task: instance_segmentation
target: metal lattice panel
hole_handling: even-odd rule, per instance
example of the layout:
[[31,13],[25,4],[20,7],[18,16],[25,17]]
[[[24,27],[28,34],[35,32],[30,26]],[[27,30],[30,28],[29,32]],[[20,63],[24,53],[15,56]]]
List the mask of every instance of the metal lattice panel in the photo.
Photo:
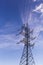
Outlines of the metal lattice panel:
[[[21,40],[19,41],[24,43],[24,47],[22,55],[20,62],[20,64],[18,65],[35,65],[34,59],[32,53],[32,51],[31,50],[34,45],[35,44],[31,44],[30,41],[31,38],[30,37],[31,32],[29,27],[28,29],[28,25],[27,23],[24,27],[23,31],[21,32],[25,34],[23,40]],[[23,32],[24,31],[26,32]]]
[[[28,53],[27,52],[27,46],[25,44],[24,46],[23,53],[21,58],[20,63],[19,65],[35,65],[35,64],[32,53],[31,49],[28,45]],[[28,54],[28,58],[27,55]],[[27,61],[27,59],[28,59],[28,60]],[[27,62],[28,62],[28,63],[27,64]]]

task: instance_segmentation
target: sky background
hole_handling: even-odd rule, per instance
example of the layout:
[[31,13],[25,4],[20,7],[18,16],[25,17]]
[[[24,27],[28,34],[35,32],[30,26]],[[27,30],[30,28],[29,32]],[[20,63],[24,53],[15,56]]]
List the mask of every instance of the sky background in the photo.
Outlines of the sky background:
[[0,65],[19,65],[20,60],[22,53],[23,48],[23,44],[18,45],[16,44],[19,40],[23,38],[21,35],[17,36],[15,35],[19,32],[16,30],[21,29],[21,25],[22,26],[24,22],[25,24],[28,20],[28,22],[30,29],[34,29],[33,36],[35,37],[36,35],[36,37],[35,41],[32,41],[36,43],[35,44],[33,51],[32,49],[34,59],[36,64],[37,65],[43,65],[43,0],[29,0],[31,1],[27,0],[0,0]]

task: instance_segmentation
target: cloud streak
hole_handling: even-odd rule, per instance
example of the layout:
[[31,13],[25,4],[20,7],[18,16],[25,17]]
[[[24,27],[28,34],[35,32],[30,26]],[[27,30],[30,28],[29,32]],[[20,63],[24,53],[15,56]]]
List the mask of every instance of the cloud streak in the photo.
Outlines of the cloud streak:
[[[14,26],[16,25],[10,23],[6,23],[0,30],[0,48],[16,48],[17,49],[19,47],[20,49],[21,45],[20,47],[18,46],[16,46],[16,43],[20,41],[23,37],[21,37],[21,35],[17,37],[15,36],[16,32],[14,31],[18,28]],[[22,22],[24,23],[28,22],[28,23],[30,27],[30,29],[34,29],[33,34],[34,38],[36,36],[37,38],[42,30],[43,32],[43,14],[39,15],[41,16],[39,18],[37,14],[36,16],[36,13],[33,12],[34,8],[33,7],[33,10],[31,6],[30,12],[27,6],[25,7],[28,9],[26,9],[23,7],[23,8],[20,12]],[[37,1],[32,1],[32,3],[35,2]],[[39,8],[43,5],[39,5],[40,7]],[[27,3],[27,2],[25,3],[29,6]],[[31,3],[29,4],[32,6]],[[25,4],[23,4],[24,7]],[[24,8],[25,10],[23,10]],[[29,0],[27,0],[27,1],[28,1]],[[23,14],[23,12],[24,12],[24,13]],[[40,21],[41,21],[41,22],[40,23]]]
[[[43,31],[43,3],[40,2],[40,4],[37,5],[37,3],[34,8],[33,7],[28,10],[29,6],[32,6],[32,4],[30,4],[29,6],[26,6],[24,7],[25,11],[24,10],[21,12],[21,19],[23,23],[24,24],[28,22],[29,25],[31,30],[32,29],[35,30],[33,31],[33,36],[37,38],[40,36],[40,32],[42,32]],[[32,3],[37,1],[34,1]],[[39,2],[38,0],[37,2]],[[26,9],[26,7],[28,8]],[[37,41],[37,39],[35,41]],[[27,1],[28,2],[28,0]]]
[[[9,23],[6,23],[5,26],[4,24],[2,28],[0,28],[0,48],[10,48],[15,49],[19,49],[21,47],[18,47],[17,43],[16,45],[17,41],[19,41],[22,37],[21,36],[17,37],[19,36],[16,37],[17,30],[16,26],[12,23],[13,24]],[[20,39],[20,37],[21,37],[21,38]]]
[[32,10],[39,13],[43,13],[43,3],[41,3],[37,8],[36,6],[35,10]]
[[22,38],[21,36],[17,37],[13,34],[9,34],[11,35],[0,35],[0,48],[10,48],[14,49],[18,49],[23,45],[20,46],[15,43],[19,42]]

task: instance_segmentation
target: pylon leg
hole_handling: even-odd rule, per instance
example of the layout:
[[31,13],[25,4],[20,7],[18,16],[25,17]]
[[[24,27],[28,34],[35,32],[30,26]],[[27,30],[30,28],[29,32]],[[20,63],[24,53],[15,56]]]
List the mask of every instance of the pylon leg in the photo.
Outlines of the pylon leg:
[[20,64],[18,65],[35,65],[34,59],[32,54],[31,47],[30,46],[25,44],[24,47],[22,55],[20,62]]

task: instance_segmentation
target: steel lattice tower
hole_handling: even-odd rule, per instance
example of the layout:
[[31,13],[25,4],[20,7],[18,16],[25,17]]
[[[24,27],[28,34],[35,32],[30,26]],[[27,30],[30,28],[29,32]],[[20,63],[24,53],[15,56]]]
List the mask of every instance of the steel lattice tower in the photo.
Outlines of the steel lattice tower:
[[[28,28],[28,24],[29,23],[25,24],[24,25],[22,28],[22,32],[18,33],[24,35],[24,37],[22,41],[21,39],[19,43],[18,41],[18,45],[21,41],[22,42],[24,43],[24,47],[22,55],[20,62],[20,64],[18,65],[35,65],[34,59],[32,54],[32,50],[31,50],[34,45],[34,42],[32,45],[30,42],[30,38],[31,40],[30,34],[34,31],[30,31],[30,28]],[[34,38],[36,37],[32,38],[32,40],[36,39]]]
[[31,9],[33,0],[23,0],[24,4],[23,5],[23,11],[22,14],[24,23],[26,20],[27,23],[26,23],[23,25],[21,30],[19,34],[21,34],[25,37],[21,40],[19,40],[21,41],[17,43],[19,44],[20,42],[24,43],[24,47],[22,55],[20,62],[20,64],[18,65],[35,65],[34,59],[32,53],[32,49],[34,45],[34,43],[32,44],[31,45],[30,41],[36,39],[32,37],[32,39],[30,35],[30,34],[33,33],[33,29],[31,32],[29,26],[28,27],[28,20]]

